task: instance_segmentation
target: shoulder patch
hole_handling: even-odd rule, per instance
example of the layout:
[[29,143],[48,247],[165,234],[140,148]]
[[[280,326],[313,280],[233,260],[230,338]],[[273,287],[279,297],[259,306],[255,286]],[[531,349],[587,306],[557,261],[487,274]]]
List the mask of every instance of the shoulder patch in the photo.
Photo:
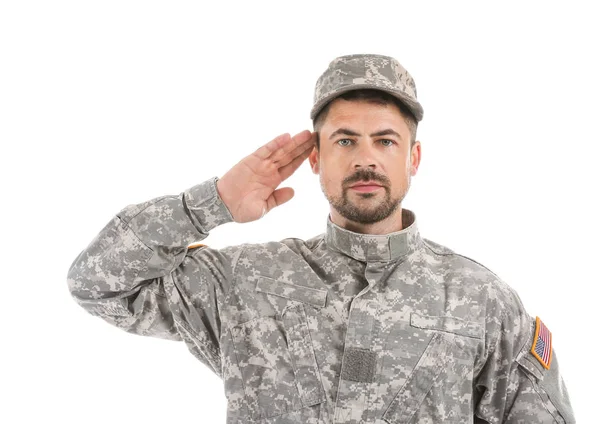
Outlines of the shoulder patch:
[[549,369],[552,358],[552,335],[540,318],[536,316],[536,325],[531,352],[536,359],[540,362],[545,369]]
[[206,246],[205,244],[199,243],[194,243],[190,245],[189,244],[188,249],[192,249],[204,246]]

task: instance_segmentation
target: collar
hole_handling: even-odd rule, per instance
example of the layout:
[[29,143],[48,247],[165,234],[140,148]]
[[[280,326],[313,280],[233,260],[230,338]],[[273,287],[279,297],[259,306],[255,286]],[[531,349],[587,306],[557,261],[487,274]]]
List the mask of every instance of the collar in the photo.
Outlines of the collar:
[[325,236],[325,243],[329,246],[357,260],[368,262],[383,262],[395,261],[400,258],[408,255],[416,250],[421,241],[417,225],[416,215],[413,211],[403,208],[402,213],[403,230],[382,235],[357,233],[343,228],[332,222],[329,213],[327,219],[327,224]]

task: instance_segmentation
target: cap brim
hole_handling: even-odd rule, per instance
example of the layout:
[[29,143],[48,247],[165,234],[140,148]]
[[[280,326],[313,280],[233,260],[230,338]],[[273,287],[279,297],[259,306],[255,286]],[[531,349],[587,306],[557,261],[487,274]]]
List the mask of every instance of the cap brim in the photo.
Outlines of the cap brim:
[[316,116],[326,105],[328,103],[340,95],[347,92],[360,89],[373,89],[385,92],[399,99],[411,112],[419,123],[423,118],[423,109],[421,105],[403,93],[372,84],[357,84],[355,85],[350,85],[342,87],[319,100],[312,108],[310,114],[310,119],[313,120]]

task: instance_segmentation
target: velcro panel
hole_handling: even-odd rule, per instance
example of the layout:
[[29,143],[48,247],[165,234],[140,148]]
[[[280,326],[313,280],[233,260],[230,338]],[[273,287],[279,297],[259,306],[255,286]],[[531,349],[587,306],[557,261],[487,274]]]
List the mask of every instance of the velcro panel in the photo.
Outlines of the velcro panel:
[[377,354],[373,351],[367,349],[355,347],[346,347],[344,353],[342,370],[341,374],[341,378],[345,380],[370,383],[373,379],[375,373],[377,358]]

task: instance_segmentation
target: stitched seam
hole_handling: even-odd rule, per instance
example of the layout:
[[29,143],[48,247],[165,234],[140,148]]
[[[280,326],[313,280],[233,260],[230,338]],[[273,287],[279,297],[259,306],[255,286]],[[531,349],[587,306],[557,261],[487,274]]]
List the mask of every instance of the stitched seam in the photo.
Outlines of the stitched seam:
[[327,291],[310,287],[301,286],[291,283],[285,281],[281,281],[265,276],[260,275],[255,290],[261,292],[276,296],[282,297],[294,301],[309,304],[315,307],[324,307],[323,302],[319,302],[313,301],[309,299],[299,299],[290,294],[278,293],[269,289],[268,287],[264,288],[259,286],[260,282],[260,278],[264,278],[270,280],[276,281],[277,283],[284,284],[288,287],[298,292],[310,293],[311,292],[325,293],[326,297]]
[[[470,330],[469,323],[477,324],[481,328],[478,322],[470,321],[460,320],[453,317],[439,316],[427,316],[419,314],[412,313],[411,318],[410,325],[414,327],[430,330],[434,330],[456,335],[475,339],[482,340],[481,331],[479,335],[472,335]],[[413,323],[412,320],[412,316],[413,314],[420,317],[433,318],[450,318],[458,325],[464,326],[456,330],[452,329],[448,329],[434,324],[429,325],[425,324]]]
[[141,244],[148,249],[153,253],[153,250],[143,242],[135,232],[129,225],[128,223],[118,216],[117,217],[125,229],[125,231],[130,231]]
[[213,360],[216,362],[220,362],[220,356],[219,354],[212,345],[200,339],[199,334],[190,327],[182,320],[174,316],[174,321],[179,325],[183,327],[194,339],[194,341],[198,342],[204,346],[207,347],[210,352],[213,356]]
[[311,251],[312,252],[316,250],[322,245],[320,244],[323,244],[325,240],[325,237],[323,237],[323,239],[322,237],[318,243],[317,243],[313,249],[310,249]]
[[126,233],[130,232],[133,236],[141,245],[147,249],[144,254],[146,257],[143,258],[144,262],[143,266],[138,269],[135,273],[133,277],[134,282],[138,277],[139,274],[145,266],[146,268],[148,263],[154,252],[151,248],[146,245],[137,235],[129,225],[123,221],[120,217],[118,217],[119,221],[120,221],[124,228]]
[[[537,384],[536,380],[534,380],[535,376],[533,376],[529,370],[525,369],[527,372],[524,373],[526,377],[531,383],[542,404],[547,412],[557,421],[565,422],[563,417],[560,414],[559,410],[551,399],[549,395]],[[556,410],[556,414],[551,411],[546,404],[550,401]],[[503,422],[505,421],[508,414],[512,409],[512,408],[504,412],[503,418]],[[542,393],[546,394],[547,400],[544,400]]]
[[[528,369],[525,366],[521,365],[519,366],[525,371],[524,373],[531,382],[533,386],[545,407],[549,414],[553,416],[557,421],[564,423],[565,421],[561,413],[561,410],[553,400],[549,393],[540,385],[537,377]],[[546,405],[547,402],[551,403],[555,409],[557,413],[553,413]],[[548,400],[544,401],[544,396],[542,396],[542,392]]]
[[[135,232],[127,223],[117,216],[120,221],[126,229],[126,231],[131,233],[139,243],[147,249],[146,253],[147,257],[145,260],[144,267],[147,267],[148,262],[155,253],[154,249],[145,244]],[[173,261],[171,265],[170,265],[166,274],[164,275],[169,275],[175,270],[178,265]],[[134,281],[138,276],[142,269],[141,267],[134,276]],[[153,290],[151,291],[164,298],[168,298],[160,294]]]
[[[461,330],[451,330],[443,329],[435,327],[430,327],[413,324],[410,325],[412,326],[423,329],[439,332],[454,335],[452,336],[464,337],[477,340],[482,340],[482,338],[465,333],[459,332]],[[465,350],[465,347],[461,349]]]
[[435,250],[430,246],[424,243],[424,244],[427,248],[433,252],[438,255],[445,256],[453,256],[451,255],[459,256],[475,263],[481,266],[493,274],[499,279],[501,278],[489,268],[488,267],[469,257],[459,253],[453,251],[449,253],[447,253],[439,252]]
[[[377,356],[376,366],[381,365],[381,369],[375,368],[374,372],[373,381],[377,383],[375,387],[367,392],[366,397],[366,406],[368,411],[376,411],[372,406],[376,399],[378,399],[379,394],[378,389],[381,385],[379,384],[380,380],[378,377],[379,373],[383,370],[383,363],[385,355],[378,355],[385,350],[385,340],[383,343],[374,345],[374,347],[379,347],[380,349],[377,353],[373,348],[372,350]],[[376,330],[372,329],[372,332],[380,336],[382,332],[381,327],[381,302],[377,302],[376,317],[373,326]],[[367,421],[372,418],[375,419],[375,415],[367,416]],[[381,357],[381,363],[379,360]]]
[[[399,412],[400,404],[400,397],[408,389],[409,385],[422,364],[422,362],[426,357],[431,355],[431,352],[434,348],[434,343],[443,343],[438,336],[441,333],[435,333],[429,341],[425,349],[417,361],[415,366],[407,377],[405,382],[396,393],[384,413],[382,418],[383,418],[390,414],[393,418],[399,418],[406,421],[408,411],[406,409]],[[434,378],[434,382],[441,371],[441,366],[436,362],[436,368],[440,368],[439,372],[437,372]],[[415,409],[410,416],[412,417],[416,411]]]
[[[506,417],[509,415],[513,408],[517,400],[518,396],[517,393],[513,398],[509,408],[507,408],[505,403],[502,420],[502,422],[506,422]],[[510,380],[510,373],[511,375],[513,368],[518,374],[518,370],[519,366],[517,363],[517,365],[513,367],[509,373],[508,379]]]
[[315,402],[319,399],[323,400],[324,389],[322,385],[321,374],[315,352],[313,343],[312,338],[308,324],[308,317],[305,308],[301,304],[302,314],[304,321],[303,323],[306,329],[308,337],[308,341],[304,339],[305,344],[312,356],[314,360],[314,364],[316,368],[317,376],[317,393],[314,400],[311,399],[309,402]]
[[223,303],[223,305],[227,305],[230,299],[231,293],[232,293],[237,281],[238,281],[238,277],[236,273],[236,268],[239,261],[242,256],[245,252],[247,247],[243,246],[242,247],[237,256],[237,258],[234,263],[232,267],[232,270],[233,278],[231,282],[230,286],[225,296]]
[[[312,252],[310,253],[314,253],[321,245],[325,243],[325,237],[323,234],[323,236],[315,246],[313,249],[308,249]],[[327,248],[320,257],[316,257],[316,259],[320,259],[327,254]],[[335,251],[337,251],[338,250],[331,248]]]
[[[240,380],[242,388],[244,402],[241,404],[246,411],[246,417],[251,417],[251,421],[255,423],[255,419],[253,418],[248,404],[250,399],[243,376],[243,372],[234,337],[231,327],[222,322],[222,327],[224,327],[229,334],[233,349],[233,353],[235,356],[235,364],[240,374]],[[233,278],[223,302],[224,308],[228,304],[232,293],[238,279],[236,272],[236,268],[239,261],[246,249],[246,247],[242,247],[233,265],[232,270]]]
[[546,406],[546,408],[551,415],[558,421],[565,424],[565,420],[561,414],[561,410],[554,401],[553,401],[551,396],[546,392],[542,386],[538,384],[535,388],[537,392],[541,391],[545,394],[547,398],[546,402],[550,402],[552,404],[556,411],[556,413],[552,413]]
[[117,216],[119,219],[127,225],[135,218],[149,207],[160,201],[165,199],[166,198],[173,197],[170,195],[164,195],[166,196],[161,196],[153,200],[149,201],[150,203],[145,207],[137,212],[127,221],[123,220],[118,214]]
[[235,356],[235,364],[240,374],[240,380],[242,388],[244,401],[242,404],[246,411],[246,416],[250,417],[254,422],[254,417],[251,415],[249,406],[250,398],[251,398],[247,390],[245,382],[243,376],[243,372],[242,368],[240,364],[240,359],[238,354],[238,350],[232,329],[228,328],[229,335],[233,348],[233,352]]
[[[490,344],[490,348],[486,356],[486,363],[488,359],[489,361],[489,355],[490,357],[492,351],[496,348],[502,334],[502,326],[501,324],[498,334],[493,343]],[[500,322],[502,323],[506,316],[508,312],[508,309],[504,309],[500,317]]]

